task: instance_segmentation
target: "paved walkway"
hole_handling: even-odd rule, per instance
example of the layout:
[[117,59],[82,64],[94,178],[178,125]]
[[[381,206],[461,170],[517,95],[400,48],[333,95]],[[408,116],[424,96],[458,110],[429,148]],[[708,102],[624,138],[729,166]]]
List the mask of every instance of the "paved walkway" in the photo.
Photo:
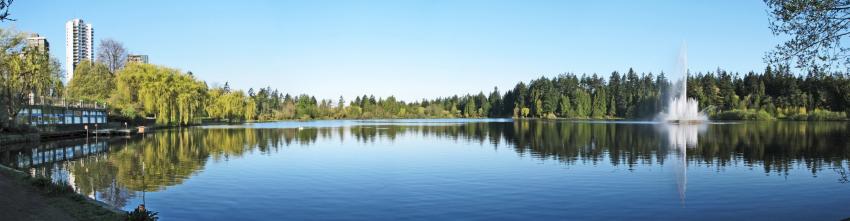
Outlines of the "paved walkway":
[[75,220],[68,214],[61,210],[48,205],[44,197],[25,186],[22,186],[7,174],[0,172],[0,220],[8,221],[27,220]]

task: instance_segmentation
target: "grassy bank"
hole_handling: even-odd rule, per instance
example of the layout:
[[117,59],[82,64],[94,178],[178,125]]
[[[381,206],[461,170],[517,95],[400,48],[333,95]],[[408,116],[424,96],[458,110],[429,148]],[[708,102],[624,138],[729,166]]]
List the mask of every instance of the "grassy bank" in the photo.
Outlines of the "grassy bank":
[[57,184],[46,178],[34,178],[23,172],[19,171],[0,165],[0,175],[11,180],[19,189],[12,189],[0,190],[0,192],[5,191],[27,191],[35,193],[43,197],[36,197],[43,199],[47,205],[65,212],[73,218],[79,220],[128,220],[128,215],[124,212],[107,208],[101,203],[75,193],[71,186],[64,184]]

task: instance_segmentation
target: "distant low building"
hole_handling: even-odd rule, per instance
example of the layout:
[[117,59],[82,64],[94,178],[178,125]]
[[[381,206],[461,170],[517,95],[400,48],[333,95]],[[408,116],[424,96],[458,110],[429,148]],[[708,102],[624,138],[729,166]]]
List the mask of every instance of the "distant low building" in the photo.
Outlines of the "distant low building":
[[149,62],[148,57],[148,55],[128,55],[127,58],[127,63],[135,62],[147,64]]
[[27,37],[27,46],[30,47],[35,48],[38,50],[45,52],[49,52],[49,43],[46,38],[47,37],[39,36],[40,35],[34,33],[29,37]]

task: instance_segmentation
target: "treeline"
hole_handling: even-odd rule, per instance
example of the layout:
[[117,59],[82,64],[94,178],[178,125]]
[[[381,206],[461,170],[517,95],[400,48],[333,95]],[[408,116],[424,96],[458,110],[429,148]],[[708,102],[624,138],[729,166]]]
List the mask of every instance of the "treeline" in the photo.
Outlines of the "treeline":
[[[652,119],[665,109],[674,88],[680,88],[664,74],[639,73],[631,69],[624,73],[614,71],[609,76],[564,73],[554,77],[542,77],[526,82],[520,82],[504,93],[495,88],[489,93],[468,94],[409,102],[399,100],[393,96],[383,98],[372,95],[357,96],[352,99],[318,99],[307,94],[293,95],[269,87],[244,91],[231,89],[228,82],[221,86],[211,86],[195,77],[192,73],[150,64],[128,63],[105,64],[100,62],[82,61],[64,92],[68,98],[108,102],[113,116],[119,115],[129,118],[154,118],[159,124],[197,124],[203,119],[219,120],[231,122],[281,120],[401,118],[472,118],[495,117],[591,119]],[[686,82],[688,96],[697,100],[701,109],[714,119],[740,120],[744,119],[843,120],[850,111],[850,76],[845,73],[827,73],[816,69],[804,74],[795,74],[786,66],[768,67],[761,73],[751,72],[744,74],[732,73],[719,69],[713,72],[692,73]]]
[[715,118],[726,119],[744,119],[774,118],[798,120],[836,120],[845,119],[850,110],[850,75],[843,73],[827,73],[815,69],[803,75],[793,74],[787,66],[780,66],[775,68],[767,67],[763,73],[750,72],[745,75],[733,74],[720,70],[713,73],[698,74],[688,79],[688,95],[698,100],[701,108]]
[[[595,75],[562,74],[552,78],[542,77],[526,83],[521,81],[513,88],[503,93],[496,88],[491,92],[422,100],[408,103],[392,97],[377,98],[373,95],[363,95],[347,101],[341,96],[338,100],[320,99],[304,94],[294,96],[269,87],[246,91],[230,89],[229,84],[210,87],[204,82],[195,78],[191,72],[184,73],[174,69],[146,64],[129,64],[111,76],[104,64],[82,62],[92,67],[80,68],[67,89],[69,96],[80,98],[108,101],[113,109],[113,114],[134,118],[154,118],[160,124],[198,124],[201,118],[231,122],[279,120],[400,118],[468,118],[493,117],[593,119],[652,119],[666,107],[673,84],[664,74],[638,73],[630,69],[625,73],[613,72],[606,78]],[[787,67],[765,68],[763,73],[750,72],[744,75],[718,70],[714,72],[696,73],[687,79],[688,96],[697,99],[702,110],[714,119],[758,119],[833,120],[846,119],[846,112],[850,111],[850,77],[846,74],[831,74],[813,71],[805,75],[793,75]]]
[[[554,77],[543,77],[526,82],[520,82],[504,93],[495,88],[489,93],[468,94],[409,102],[399,100],[393,96],[383,98],[372,95],[357,96],[352,99],[321,99],[305,94],[293,95],[268,87],[244,91],[231,89],[228,82],[221,86],[211,86],[195,77],[192,73],[155,65],[134,63],[105,65],[99,62],[82,61],[65,91],[69,98],[109,102],[113,114],[131,118],[155,118],[159,124],[197,124],[206,119],[232,122],[282,120],[402,118],[472,118],[495,117],[591,119],[652,119],[665,109],[673,90],[678,87],[665,74],[639,73],[630,68],[626,73],[612,72],[609,76],[564,73]],[[713,72],[691,73],[686,81],[688,96],[697,100],[701,109],[713,119],[738,120],[788,119],[793,120],[844,120],[850,110],[850,76],[845,73],[827,73],[816,69],[804,74],[795,74],[786,66],[768,67],[761,73],[751,72],[744,74],[732,73],[719,69]]]
[[[482,92],[471,94],[405,103],[392,96],[385,98],[364,95],[356,97],[347,103],[341,96],[338,101],[320,100],[308,95],[291,96],[269,87],[260,89],[256,94],[252,88],[245,97],[248,113],[254,113],[240,119],[255,120],[305,119],[374,118],[466,118],[489,117],[518,117],[588,119],[652,119],[667,106],[673,84],[664,74],[638,73],[631,69],[627,73],[612,72],[606,79],[597,75],[562,74],[552,78],[542,77],[526,83],[521,81],[514,88],[502,93],[496,88],[488,94]],[[805,75],[794,75],[785,65],[777,68],[766,68],[763,73],[750,72],[744,75],[718,70],[714,72],[696,73],[687,79],[688,96],[699,101],[700,109],[713,118],[734,120],[749,119],[834,120],[846,119],[846,113],[850,111],[850,77],[846,74],[813,71]]]

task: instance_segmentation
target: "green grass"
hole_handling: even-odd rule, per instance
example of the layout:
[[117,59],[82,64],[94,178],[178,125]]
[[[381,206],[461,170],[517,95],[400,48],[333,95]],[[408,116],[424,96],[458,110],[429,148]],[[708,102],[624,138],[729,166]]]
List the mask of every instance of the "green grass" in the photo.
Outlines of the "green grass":
[[46,204],[64,211],[77,220],[128,220],[128,215],[122,211],[112,210],[100,205],[100,203],[78,194],[74,192],[73,188],[67,184],[59,184],[52,182],[49,178],[39,177],[32,177],[25,173],[0,165],[0,172],[16,181],[20,186],[34,190],[44,196]]

